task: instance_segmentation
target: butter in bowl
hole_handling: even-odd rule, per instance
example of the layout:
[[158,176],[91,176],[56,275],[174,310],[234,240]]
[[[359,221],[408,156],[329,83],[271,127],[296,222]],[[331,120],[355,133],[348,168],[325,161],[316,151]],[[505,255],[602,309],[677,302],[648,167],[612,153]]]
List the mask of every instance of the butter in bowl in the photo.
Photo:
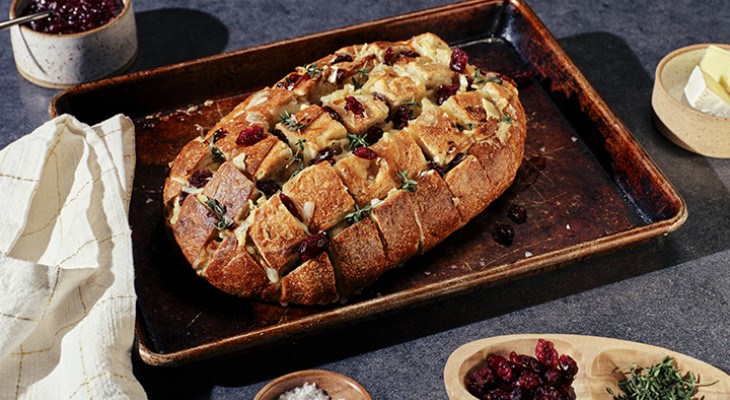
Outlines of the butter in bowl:
[[665,56],[657,66],[652,101],[655,123],[659,131],[671,141],[683,148],[701,155],[719,158],[730,158],[730,45],[714,44],[699,44],[678,49]]

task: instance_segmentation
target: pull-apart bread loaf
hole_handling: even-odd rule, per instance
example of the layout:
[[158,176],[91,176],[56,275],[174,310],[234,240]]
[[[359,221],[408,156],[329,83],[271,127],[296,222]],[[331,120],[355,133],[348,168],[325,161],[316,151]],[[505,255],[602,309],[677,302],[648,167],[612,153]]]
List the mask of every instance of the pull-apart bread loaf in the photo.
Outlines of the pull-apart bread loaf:
[[507,77],[473,67],[463,49],[452,49],[436,35],[426,33],[401,42],[379,42],[343,48],[329,56],[298,68],[280,81],[247,97],[205,135],[187,143],[173,162],[164,189],[166,220],[185,258],[199,274],[222,291],[239,296],[289,304],[319,305],[343,300],[415,255],[429,250],[481,212],[512,183],[522,158],[526,131],[525,118],[515,85]]

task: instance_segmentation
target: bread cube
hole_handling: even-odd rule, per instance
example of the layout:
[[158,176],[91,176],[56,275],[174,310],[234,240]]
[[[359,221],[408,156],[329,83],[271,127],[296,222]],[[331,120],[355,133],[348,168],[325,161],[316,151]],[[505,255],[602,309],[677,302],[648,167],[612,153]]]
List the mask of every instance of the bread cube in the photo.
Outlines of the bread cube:
[[387,100],[391,107],[410,101],[420,101],[425,91],[425,86],[420,80],[412,78],[405,69],[401,68],[396,69],[385,64],[379,64],[370,71],[368,75],[368,80],[362,88],[362,93],[377,93]]
[[234,221],[238,221],[248,215],[249,207],[249,200],[255,199],[258,195],[253,182],[252,182],[229,161],[222,164],[218,170],[204,187],[203,194],[207,197],[217,200],[220,204],[226,208],[226,213],[229,218]]
[[352,294],[359,289],[373,282],[388,269],[385,260],[384,250],[377,227],[370,219],[364,219],[344,229],[330,241],[330,253],[332,261],[338,272],[338,279],[341,294],[346,297]]
[[372,127],[385,121],[389,114],[389,108],[383,101],[370,94],[363,94],[355,92],[348,92],[345,88],[322,98],[323,105],[330,107],[339,114],[347,131],[359,135],[365,133]]
[[191,263],[193,268],[197,270],[201,268],[203,263],[206,259],[206,254],[204,248],[217,232],[216,226],[217,218],[208,208],[196,199],[194,195],[189,195],[185,199],[180,207],[178,218],[172,228],[173,234],[185,258]]
[[421,171],[427,169],[427,163],[425,158],[421,149],[408,133],[402,131],[398,132],[386,132],[381,139],[370,148],[386,161],[396,182],[396,186],[400,186],[400,182],[396,178],[396,173],[407,171],[408,178],[413,178]]
[[327,253],[322,251],[318,256],[303,263],[281,279],[281,287],[280,302],[285,304],[290,303],[310,305],[322,305],[331,303],[338,300],[339,297],[337,289],[334,269]]
[[477,159],[472,155],[468,155],[457,165],[445,174],[444,179],[455,200],[456,206],[462,221],[468,221],[483,211],[496,197],[496,193],[493,189],[493,186],[486,173]]
[[334,166],[335,169],[357,204],[362,207],[370,203],[374,199],[381,199],[385,198],[390,190],[396,187],[396,183],[393,178],[395,174],[390,168],[386,161],[379,157],[373,160],[365,159],[354,155],[350,155],[337,162]]
[[376,223],[383,241],[386,265],[391,267],[399,264],[418,253],[421,239],[420,229],[416,219],[408,191],[398,190],[393,192],[384,200],[373,207],[369,217]]
[[[291,147],[295,151],[302,151],[300,156],[307,164],[322,151],[327,148],[341,150],[346,149],[349,144],[347,136],[347,130],[344,126],[334,119],[324,110],[320,107],[315,105],[311,105],[294,114],[292,121],[289,125],[280,122],[276,127],[286,135]],[[298,129],[292,129],[297,127],[301,127]]]
[[239,243],[235,235],[229,235],[210,257],[208,265],[204,272],[206,279],[217,288],[229,294],[245,297],[259,296],[272,284],[267,277],[264,270],[246,250],[246,246]]
[[267,274],[272,282],[278,282],[280,276],[286,273],[295,263],[298,257],[296,246],[308,236],[306,230],[281,201],[279,195],[273,195],[263,205],[255,209],[252,214],[252,221],[248,234],[265,263]]
[[309,228],[310,232],[316,232],[320,230],[327,230],[343,220],[344,216],[354,209],[354,201],[334,169],[329,163],[321,162],[305,169],[286,183],[282,188],[282,192],[293,200],[298,207],[305,223]]
[[423,109],[421,115],[410,123],[403,131],[408,133],[418,144],[425,154],[433,161],[443,167],[447,166],[459,153],[464,153],[468,150],[472,143],[470,138],[459,131],[445,112],[425,98],[422,105]]
[[461,226],[460,216],[452,200],[452,195],[443,179],[435,171],[431,170],[419,175],[416,179],[416,190],[409,194],[414,213],[419,226],[421,239],[421,251],[426,252]]

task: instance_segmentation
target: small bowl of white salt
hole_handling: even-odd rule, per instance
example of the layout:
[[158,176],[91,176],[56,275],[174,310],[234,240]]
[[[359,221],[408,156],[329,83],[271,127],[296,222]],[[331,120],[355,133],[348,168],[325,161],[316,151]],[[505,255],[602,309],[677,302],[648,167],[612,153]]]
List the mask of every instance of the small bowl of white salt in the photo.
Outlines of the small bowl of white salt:
[[368,392],[357,382],[351,378],[335,372],[320,370],[304,370],[291,373],[272,380],[257,393],[253,400],[373,400]]

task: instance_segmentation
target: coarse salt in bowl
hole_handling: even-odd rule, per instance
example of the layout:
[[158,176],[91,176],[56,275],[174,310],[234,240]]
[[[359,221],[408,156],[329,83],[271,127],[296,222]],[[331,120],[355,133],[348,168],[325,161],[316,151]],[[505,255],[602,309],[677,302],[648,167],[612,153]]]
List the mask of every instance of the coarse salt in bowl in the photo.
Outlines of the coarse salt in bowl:
[[[118,15],[105,24],[93,29],[75,33],[54,34],[35,31],[26,25],[17,25],[10,28],[11,40],[16,66],[20,74],[29,81],[40,86],[55,88],[63,88],[78,84],[92,81],[121,73],[130,67],[137,55],[137,42],[136,23],[131,0],[123,0],[123,6]],[[13,0],[8,16],[12,19],[19,17],[31,0]]]

